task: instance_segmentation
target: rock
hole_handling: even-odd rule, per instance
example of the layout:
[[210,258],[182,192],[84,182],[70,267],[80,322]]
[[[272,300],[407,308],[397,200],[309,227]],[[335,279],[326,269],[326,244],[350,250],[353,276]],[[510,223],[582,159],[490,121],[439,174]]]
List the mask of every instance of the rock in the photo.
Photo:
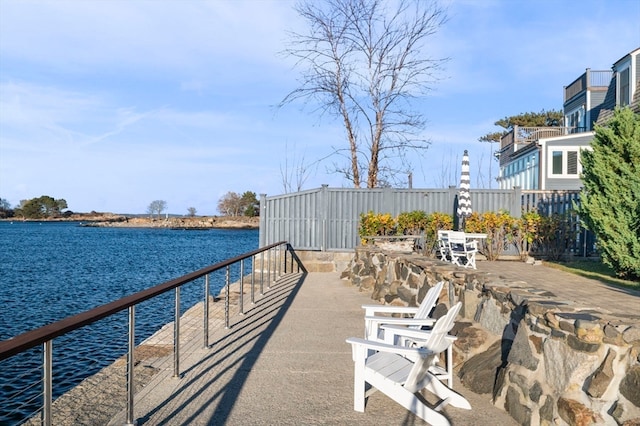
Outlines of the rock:
[[463,293],[463,297],[462,316],[468,319],[472,319],[475,317],[480,301],[480,294],[472,290],[465,290]]
[[487,342],[489,335],[484,329],[474,326],[469,322],[463,322],[456,322],[450,334],[458,338],[454,342],[454,346],[461,352],[467,354],[476,352],[474,350],[482,346]]
[[401,281],[393,281],[391,287],[391,292],[393,293],[395,289],[395,291],[401,300],[405,302],[407,306],[417,306],[417,302],[415,297],[415,293],[408,288],[403,286]]
[[515,373],[514,371],[510,371],[508,375],[509,376],[509,380],[510,382],[518,387],[522,393],[524,395],[528,394],[529,387],[528,382],[526,377],[520,374]]
[[561,418],[571,425],[580,426],[588,426],[593,424],[596,420],[595,413],[579,402],[574,400],[560,397],[557,403],[558,413]]
[[529,339],[534,346],[535,349],[537,354],[541,354],[542,352],[542,338],[538,336],[534,335],[529,335]]
[[480,306],[479,312],[480,313],[478,322],[487,330],[492,333],[499,336],[503,336],[503,334],[507,329],[509,322],[509,318],[503,315],[500,308],[493,299],[485,299]]
[[575,333],[575,330],[574,321],[570,321],[562,319],[559,321],[559,325],[560,329],[566,332],[571,333]]
[[580,339],[574,335],[567,335],[567,341],[568,345],[573,349],[583,352],[592,353],[597,352],[600,347],[600,343],[591,343]]
[[529,390],[529,397],[533,402],[538,403],[542,394],[542,388],[539,382],[537,381],[536,380]]
[[507,358],[507,362],[520,365],[532,371],[536,371],[539,361],[535,354],[534,356],[534,351],[528,337],[528,329],[524,321],[521,321],[510,351]]
[[584,383],[587,377],[596,369],[599,364],[599,357],[583,352],[573,350],[566,345],[563,341],[555,339],[546,339],[543,344],[543,358],[546,382],[559,393],[563,393],[570,384]]
[[361,291],[369,291],[373,289],[375,285],[375,281],[373,277],[369,276],[365,276],[361,278],[359,283],[359,287]]
[[554,403],[552,397],[549,395],[547,395],[544,404],[539,408],[539,413],[541,424],[552,424],[554,417]]
[[637,407],[640,407],[640,365],[635,365],[629,369],[620,384],[620,393],[630,402]]
[[616,421],[619,425],[623,423],[624,409],[623,405],[618,401],[616,401],[612,406],[609,411],[612,416]]
[[559,328],[559,319],[551,312],[547,312],[544,314],[544,318],[547,322],[547,326],[554,328]]
[[613,361],[617,355],[617,353],[611,349],[609,349],[605,358],[602,363],[590,378],[589,385],[586,391],[589,396],[596,398],[600,398],[605,392],[614,376],[613,367]]
[[521,404],[519,399],[520,395],[518,391],[513,387],[510,386],[507,391],[505,403],[505,409],[519,424],[523,425],[527,425],[531,424],[531,410],[527,407],[525,405]]
[[597,322],[578,319],[575,322],[575,333],[577,338],[585,342],[590,343],[601,343],[603,339],[604,335],[601,325]]
[[[406,282],[407,286],[413,289],[419,289],[421,288],[422,280],[421,281],[420,277],[414,274],[410,274],[407,279]],[[422,286],[422,287],[426,287],[428,290],[429,286],[427,285]]]
[[620,346],[623,341],[622,333],[614,326],[610,324],[606,324],[603,329],[604,336],[602,340],[606,343],[615,345]]
[[431,314],[431,317],[436,320],[447,314],[448,310],[447,306],[443,303],[438,303],[434,308]]
[[630,343],[637,341],[640,341],[640,327],[636,326],[631,326],[623,332],[623,338],[625,342]]
[[608,411],[618,424],[622,426],[640,426],[640,412],[637,408],[631,407],[631,411],[626,409],[630,407],[624,407],[622,400],[617,400]]
[[502,366],[502,353],[501,342],[497,341],[484,352],[474,356],[464,363],[458,374],[463,384],[469,389],[478,394],[487,394],[492,393],[496,379],[497,370]]

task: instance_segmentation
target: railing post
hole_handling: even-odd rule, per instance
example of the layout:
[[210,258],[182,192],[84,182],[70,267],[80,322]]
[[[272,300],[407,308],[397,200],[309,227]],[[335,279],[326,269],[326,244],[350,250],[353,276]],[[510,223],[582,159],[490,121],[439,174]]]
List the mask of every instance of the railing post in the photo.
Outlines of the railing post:
[[134,395],[135,391],[134,386],[134,367],[135,359],[134,355],[135,345],[135,305],[129,307],[128,311],[129,317],[128,344],[128,349],[126,371],[127,402],[126,426],[134,426],[138,423],[134,419]]
[[206,274],[205,277],[204,291],[203,320],[203,338],[204,348],[209,348],[209,305],[210,283],[210,274]]
[[244,280],[244,260],[243,258],[240,262],[240,282],[239,299],[239,303],[240,307],[239,311],[240,315],[244,315],[244,305],[243,296],[244,290],[243,292]]
[[229,319],[230,285],[230,266],[226,266],[225,287],[226,287],[225,296],[225,328],[228,329],[230,324]]
[[267,289],[270,289],[271,285],[271,254],[272,248],[271,248],[267,250]]
[[278,245],[277,250],[277,266],[276,264],[277,271],[276,276],[276,280],[282,277],[282,245]]
[[251,258],[251,304],[255,303],[255,276],[256,270],[255,272],[256,260],[255,262],[256,257],[254,254]]
[[273,254],[273,262],[269,262],[269,275],[269,283],[270,283],[269,287],[276,282],[277,278],[277,255],[276,248],[272,247],[273,248],[269,249],[270,255]]
[[263,296],[264,294],[263,284],[264,282],[264,251],[262,251],[261,254],[261,270],[260,289],[260,296]]
[[180,326],[180,287],[175,287],[175,303],[174,334],[174,371],[173,378],[180,378],[179,369],[179,354],[180,350],[179,346]]
[[52,400],[52,349],[53,341],[49,340],[44,342],[43,349],[43,399],[42,422],[42,426],[51,426],[52,422],[51,412]]
[[283,249],[283,255],[284,257],[282,265],[283,265],[283,274],[286,275],[287,273],[287,260],[288,254],[287,245],[285,245]]

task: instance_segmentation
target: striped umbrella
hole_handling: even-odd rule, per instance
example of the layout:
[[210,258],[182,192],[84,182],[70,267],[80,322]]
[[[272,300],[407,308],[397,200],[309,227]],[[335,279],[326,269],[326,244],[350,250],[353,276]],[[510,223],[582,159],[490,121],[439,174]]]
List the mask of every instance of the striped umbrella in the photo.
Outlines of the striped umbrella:
[[462,161],[461,176],[458,203],[457,214],[459,218],[459,229],[464,230],[464,220],[471,215],[472,209],[470,195],[470,173],[468,151],[465,149]]

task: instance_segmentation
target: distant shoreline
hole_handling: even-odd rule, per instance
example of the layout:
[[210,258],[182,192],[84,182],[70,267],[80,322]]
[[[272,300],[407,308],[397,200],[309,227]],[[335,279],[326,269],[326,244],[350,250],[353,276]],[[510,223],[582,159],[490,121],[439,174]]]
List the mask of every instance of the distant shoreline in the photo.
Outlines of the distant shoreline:
[[194,217],[161,217],[159,218],[130,216],[106,213],[104,214],[73,214],[67,217],[35,219],[9,218],[1,219],[2,221],[17,222],[80,222],[81,226],[92,227],[149,228],[183,229],[188,230],[227,229],[259,229],[259,217],[206,216]]

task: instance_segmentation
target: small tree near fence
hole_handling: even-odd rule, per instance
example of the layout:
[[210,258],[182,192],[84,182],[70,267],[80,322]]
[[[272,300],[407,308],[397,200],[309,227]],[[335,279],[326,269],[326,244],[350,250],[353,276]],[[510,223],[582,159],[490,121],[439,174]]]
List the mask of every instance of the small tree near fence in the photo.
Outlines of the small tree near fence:
[[603,262],[613,268],[619,276],[629,279],[640,280],[640,114],[634,112],[629,108],[615,110],[612,120],[604,127],[596,126],[596,133],[592,145],[592,150],[583,152],[582,157],[584,190],[581,195],[581,204],[578,210],[586,227],[595,233]]

